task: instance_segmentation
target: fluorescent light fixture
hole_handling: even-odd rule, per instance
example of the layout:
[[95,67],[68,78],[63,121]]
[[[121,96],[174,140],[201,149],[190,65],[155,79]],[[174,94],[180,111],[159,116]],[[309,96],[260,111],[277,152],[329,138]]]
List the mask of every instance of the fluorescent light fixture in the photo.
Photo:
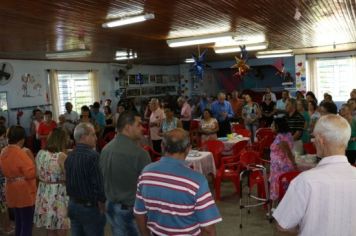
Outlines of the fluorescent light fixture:
[[171,47],[178,47],[194,45],[205,44],[211,43],[215,43],[219,41],[232,39],[233,35],[233,34],[229,32],[227,33],[214,34],[198,36],[181,38],[175,39],[171,39],[167,40],[167,44]]
[[[214,47],[215,53],[219,54],[228,53],[240,52],[241,50],[239,46],[232,46],[228,47]],[[268,46],[268,44],[266,43],[261,43],[259,44],[254,44],[246,45],[246,50],[248,51],[252,51],[263,50],[267,48]]]
[[46,57],[49,59],[60,59],[77,58],[81,58],[86,57],[90,55],[91,55],[91,51],[86,49],[83,49],[79,50],[75,50],[59,51],[46,53]]
[[192,58],[187,58],[186,60],[185,58],[185,63],[193,63],[194,61],[194,59]]
[[284,57],[288,57],[293,56],[293,51],[289,49],[287,50],[277,50],[269,51],[257,52],[256,57],[259,58],[273,58]]
[[115,61],[116,60],[128,60],[137,58],[137,53],[132,54],[128,55],[127,53],[124,55],[116,55]]
[[226,40],[224,41],[220,41],[215,43],[214,47],[220,47],[235,46],[244,45],[257,44],[266,42],[266,39],[264,35],[262,34],[257,34],[253,35],[250,35],[236,36],[235,35],[233,39]]
[[117,20],[110,21],[103,24],[102,25],[103,28],[109,28],[121,26],[125,25],[132,24],[145,21],[150,19],[154,19],[155,17],[155,15],[151,13],[152,14],[147,14],[135,16],[122,18]]

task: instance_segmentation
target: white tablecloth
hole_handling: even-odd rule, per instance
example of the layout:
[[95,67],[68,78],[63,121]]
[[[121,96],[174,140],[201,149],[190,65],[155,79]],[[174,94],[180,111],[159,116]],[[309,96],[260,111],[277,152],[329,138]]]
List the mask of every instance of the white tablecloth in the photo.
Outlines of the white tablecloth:
[[297,156],[295,160],[298,168],[301,171],[303,171],[311,169],[315,167],[318,163],[316,161],[316,155],[310,154],[311,155],[307,155]]
[[233,146],[237,143],[244,140],[250,140],[250,139],[246,137],[241,137],[243,138],[235,138],[224,141],[222,141],[224,144],[224,151],[221,153],[224,155],[232,155],[233,153]]
[[203,152],[199,151],[199,153],[200,155],[196,157],[187,156],[186,161],[188,164],[188,165],[192,166],[194,170],[203,174],[203,175],[207,175],[211,173],[215,176],[216,174],[216,169],[214,160],[213,156],[211,152]]

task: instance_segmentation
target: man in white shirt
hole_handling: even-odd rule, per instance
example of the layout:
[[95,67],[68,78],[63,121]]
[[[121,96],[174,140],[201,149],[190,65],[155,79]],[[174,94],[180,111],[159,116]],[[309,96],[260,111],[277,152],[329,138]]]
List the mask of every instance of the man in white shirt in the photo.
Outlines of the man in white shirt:
[[282,98],[277,101],[276,106],[277,112],[277,116],[282,116],[286,114],[286,105],[287,101],[289,98],[289,91],[287,90],[283,90],[282,93]]
[[181,96],[182,97],[179,97],[177,101],[180,108],[181,108],[180,119],[182,121],[183,129],[186,129],[184,130],[189,131],[190,127],[190,123],[192,115],[192,111],[191,107],[187,101],[185,97]]
[[303,172],[291,182],[286,194],[273,214],[277,222],[277,227],[283,231],[293,231],[304,236],[334,236],[338,235],[347,236],[355,235],[356,231],[356,226],[355,222],[356,216],[356,168],[349,164],[345,155],[345,150],[351,134],[351,129],[349,124],[343,117],[332,114],[321,117],[314,128],[315,144],[317,151],[317,155],[322,159],[316,167],[308,171]]
[[151,111],[151,114],[149,120],[150,136],[150,140],[151,138],[153,148],[156,152],[161,153],[161,144],[162,138],[160,134],[160,129],[162,122],[165,117],[164,111],[160,108],[160,104],[158,99],[156,98],[152,98],[149,104],[149,107]]
[[267,87],[266,90],[266,92],[264,96],[263,94],[262,102],[266,101],[265,100],[265,96],[268,94],[272,95],[271,96],[271,100],[274,102],[277,102],[276,96],[275,93],[274,94],[271,90],[271,87]]
[[75,127],[79,119],[78,113],[77,112],[72,110],[73,109],[73,105],[69,102],[66,102],[65,105],[66,112],[64,113],[65,119],[65,124],[64,124],[66,128],[70,133],[70,135],[72,135]]

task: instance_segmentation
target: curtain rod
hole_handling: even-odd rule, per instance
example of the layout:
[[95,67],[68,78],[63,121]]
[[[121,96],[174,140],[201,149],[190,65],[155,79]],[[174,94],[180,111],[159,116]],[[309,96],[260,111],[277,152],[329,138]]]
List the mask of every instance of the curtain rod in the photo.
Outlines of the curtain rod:
[[48,104],[36,105],[32,106],[28,106],[20,107],[10,108],[9,110],[13,111],[14,110],[20,110],[24,109],[26,110],[28,109],[41,107],[48,106],[52,106],[52,104],[50,103]]
[[[92,71],[96,72],[99,70],[95,69],[81,70],[69,70],[65,69],[63,70],[59,69],[61,70],[55,69],[54,70],[57,71],[72,72],[92,72]],[[52,70],[54,69],[46,69],[47,73],[48,72],[51,70]]]

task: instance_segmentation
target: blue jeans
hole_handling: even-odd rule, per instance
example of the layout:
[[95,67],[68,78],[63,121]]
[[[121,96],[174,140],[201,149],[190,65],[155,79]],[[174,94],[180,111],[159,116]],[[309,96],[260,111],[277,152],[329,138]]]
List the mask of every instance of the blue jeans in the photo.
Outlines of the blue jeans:
[[133,208],[125,209],[121,209],[123,208],[121,204],[114,203],[112,202],[108,201],[106,202],[107,218],[108,220],[111,225],[112,229],[112,235],[115,236],[139,236],[138,226],[137,226],[133,213]]
[[70,199],[68,209],[68,215],[71,221],[71,236],[104,236],[104,228],[106,223],[106,219],[105,214],[101,214],[98,207],[87,207],[82,204],[77,203],[71,200]]

